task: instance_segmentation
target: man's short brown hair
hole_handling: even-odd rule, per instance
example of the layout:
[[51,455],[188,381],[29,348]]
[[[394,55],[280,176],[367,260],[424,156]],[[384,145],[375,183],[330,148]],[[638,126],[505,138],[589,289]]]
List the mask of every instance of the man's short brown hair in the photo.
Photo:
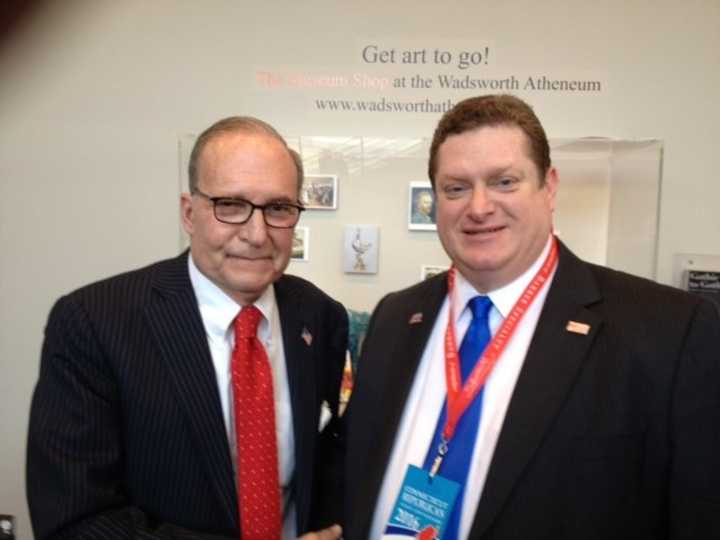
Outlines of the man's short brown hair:
[[442,116],[435,131],[431,145],[428,174],[434,189],[437,169],[437,155],[439,148],[448,137],[488,126],[516,126],[526,134],[529,145],[529,154],[538,171],[541,185],[544,184],[546,173],[551,164],[549,145],[544,129],[530,106],[522,100],[512,95],[505,94],[501,95],[488,95],[469,98],[460,102]]

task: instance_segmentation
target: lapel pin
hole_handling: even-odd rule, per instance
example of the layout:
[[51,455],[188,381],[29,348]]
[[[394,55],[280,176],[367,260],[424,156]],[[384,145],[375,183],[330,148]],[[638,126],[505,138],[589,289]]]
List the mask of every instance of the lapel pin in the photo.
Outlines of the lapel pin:
[[306,327],[304,327],[301,334],[301,337],[306,344],[306,345],[310,346],[312,343],[313,338],[311,334]]
[[421,323],[423,319],[423,313],[421,312],[417,312],[413,314],[412,314],[408,321],[410,325]]
[[588,324],[570,320],[567,324],[566,329],[567,331],[579,334],[586,335],[589,333],[591,327]]

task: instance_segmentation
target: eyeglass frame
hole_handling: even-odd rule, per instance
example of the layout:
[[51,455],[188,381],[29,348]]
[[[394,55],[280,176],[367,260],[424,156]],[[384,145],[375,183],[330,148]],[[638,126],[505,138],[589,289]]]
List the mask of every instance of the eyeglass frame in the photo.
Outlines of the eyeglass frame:
[[[301,213],[307,209],[303,205],[287,202],[280,202],[276,201],[267,203],[263,205],[259,205],[241,197],[227,196],[211,196],[196,187],[191,190],[191,195],[199,195],[211,202],[213,205],[213,214],[216,220],[222,223],[233,225],[240,225],[245,224],[250,221],[255,210],[260,209],[263,219],[266,226],[277,229],[291,229],[295,227],[299,221]],[[246,203],[252,208],[245,221],[233,222],[226,221],[218,217],[216,208],[219,201],[232,201]],[[270,206],[279,204],[293,207],[298,210],[297,219],[294,224],[287,226],[279,226],[268,223],[265,213],[265,209]]]

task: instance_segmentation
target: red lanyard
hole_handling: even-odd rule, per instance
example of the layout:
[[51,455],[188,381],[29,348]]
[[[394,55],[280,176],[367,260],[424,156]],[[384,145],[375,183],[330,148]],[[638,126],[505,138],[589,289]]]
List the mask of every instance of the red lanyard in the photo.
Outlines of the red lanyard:
[[445,349],[447,393],[447,420],[442,434],[445,444],[452,439],[459,420],[482,388],[515,331],[517,326],[550,276],[558,260],[557,240],[553,236],[549,252],[542,266],[524,291],[474,367],[465,384],[461,387],[461,377],[460,364],[456,341],[454,324],[455,302],[454,294],[455,286],[455,267],[451,268],[448,274],[449,316],[445,337]]

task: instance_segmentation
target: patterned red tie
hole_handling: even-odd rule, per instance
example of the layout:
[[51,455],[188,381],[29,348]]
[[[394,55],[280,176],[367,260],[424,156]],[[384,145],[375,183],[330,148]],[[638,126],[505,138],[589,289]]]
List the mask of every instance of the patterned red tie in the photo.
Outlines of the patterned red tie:
[[257,328],[262,315],[256,307],[251,305],[243,308],[235,320],[235,345],[232,356],[232,373],[235,427],[237,447],[238,498],[242,540],[280,540],[282,527],[281,508],[281,492],[279,484],[277,444],[272,373],[267,355],[261,342],[256,336]]

